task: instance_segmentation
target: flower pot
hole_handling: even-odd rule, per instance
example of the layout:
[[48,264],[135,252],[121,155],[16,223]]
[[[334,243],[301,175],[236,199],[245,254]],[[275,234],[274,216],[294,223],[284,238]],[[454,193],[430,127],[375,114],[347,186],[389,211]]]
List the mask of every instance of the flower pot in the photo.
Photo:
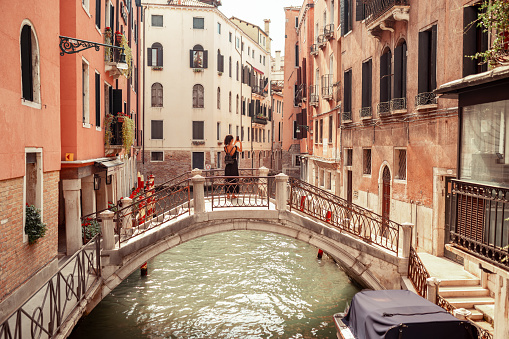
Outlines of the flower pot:
[[124,117],[119,116],[117,119],[118,122],[124,122]]

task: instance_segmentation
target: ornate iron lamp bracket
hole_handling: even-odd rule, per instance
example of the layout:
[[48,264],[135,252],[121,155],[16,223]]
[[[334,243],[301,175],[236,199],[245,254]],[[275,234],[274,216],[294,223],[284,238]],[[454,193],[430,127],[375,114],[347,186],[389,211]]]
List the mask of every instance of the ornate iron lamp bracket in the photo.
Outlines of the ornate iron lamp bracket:
[[118,49],[124,51],[124,48],[122,47],[111,45],[94,42],[73,38],[63,36],[59,36],[60,38],[60,42],[59,46],[61,50],[60,55],[62,56],[65,54],[74,54],[94,47],[96,51],[99,51],[100,46]]

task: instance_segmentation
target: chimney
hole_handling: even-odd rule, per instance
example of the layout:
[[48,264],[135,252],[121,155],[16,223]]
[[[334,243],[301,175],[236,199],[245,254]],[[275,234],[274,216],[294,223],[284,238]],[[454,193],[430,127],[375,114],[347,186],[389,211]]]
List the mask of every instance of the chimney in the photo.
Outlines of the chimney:
[[274,71],[280,71],[281,67],[281,52],[282,51],[279,50],[275,51],[276,56],[275,59],[275,67]]
[[269,19],[264,19],[264,30],[267,35],[267,39],[265,48],[268,53],[271,54],[271,41],[269,29],[270,24],[271,20]]

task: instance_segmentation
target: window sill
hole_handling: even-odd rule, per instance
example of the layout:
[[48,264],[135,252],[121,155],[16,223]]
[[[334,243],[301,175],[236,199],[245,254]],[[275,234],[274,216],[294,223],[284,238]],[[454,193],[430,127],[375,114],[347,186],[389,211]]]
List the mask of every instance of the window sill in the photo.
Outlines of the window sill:
[[103,34],[99,28],[98,28],[96,24],[95,27],[100,36],[104,35]]
[[102,128],[100,126],[96,126],[96,131],[102,131]]
[[394,179],[394,183],[403,184],[407,184],[407,180],[405,179]]
[[193,72],[198,73],[199,73],[203,72],[203,68],[193,68]]
[[84,128],[91,128],[92,125],[89,123],[83,123],[82,126]]
[[372,176],[372,174],[363,174],[363,177],[367,178],[371,178]]
[[41,104],[36,102],[25,100],[26,99],[21,99],[21,101],[22,105],[37,109],[41,109]]

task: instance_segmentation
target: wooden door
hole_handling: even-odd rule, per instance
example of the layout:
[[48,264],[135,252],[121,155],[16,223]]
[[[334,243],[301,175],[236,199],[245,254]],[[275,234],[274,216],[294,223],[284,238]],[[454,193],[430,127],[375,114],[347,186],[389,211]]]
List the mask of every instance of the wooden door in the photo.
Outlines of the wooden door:
[[383,180],[382,203],[382,235],[385,235],[385,230],[388,225],[388,221],[390,218],[390,210],[391,192],[390,190],[391,176],[389,168],[386,166],[383,171]]
[[352,181],[352,172],[353,171],[349,170],[347,172],[347,200],[348,204],[351,204],[353,199],[353,191],[352,186],[353,188]]

